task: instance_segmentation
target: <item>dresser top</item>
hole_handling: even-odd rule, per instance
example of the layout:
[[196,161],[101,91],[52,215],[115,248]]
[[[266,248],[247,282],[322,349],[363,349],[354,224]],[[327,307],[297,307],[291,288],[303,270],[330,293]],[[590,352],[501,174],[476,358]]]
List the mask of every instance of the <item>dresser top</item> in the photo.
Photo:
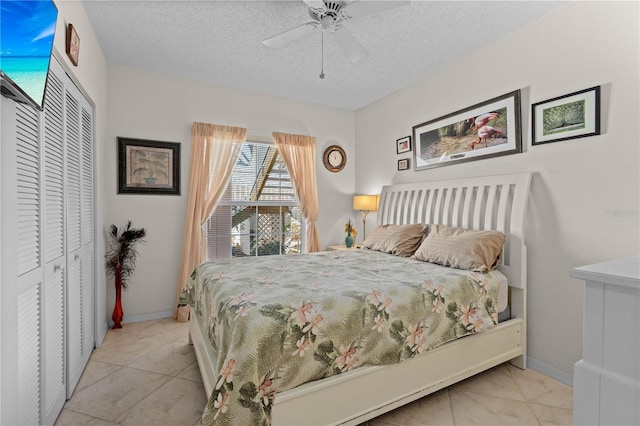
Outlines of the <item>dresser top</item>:
[[640,256],[635,256],[626,258],[619,259],[573,268],[570,272],[571,277],[592,281],[604,282],[610,284],[618,285],[640,289]]

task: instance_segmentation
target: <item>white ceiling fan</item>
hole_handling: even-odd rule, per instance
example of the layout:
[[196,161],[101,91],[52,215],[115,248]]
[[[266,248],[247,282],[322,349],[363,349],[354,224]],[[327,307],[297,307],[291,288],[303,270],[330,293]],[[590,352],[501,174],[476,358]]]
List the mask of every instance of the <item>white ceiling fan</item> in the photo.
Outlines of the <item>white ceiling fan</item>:
[[302,0],[309,8],[309,14],[313,20],[299,26],[263,40],[263,44],[272,48],[280,48],[295,40],[320,29],[324,32],[331,33],[339,47],[347,58],[354,64],[368,57],[368,52],[343,24],[350,19],[387,10],[408,4],[411,0],[377,1],[357,0],[352,2],[321,0]]

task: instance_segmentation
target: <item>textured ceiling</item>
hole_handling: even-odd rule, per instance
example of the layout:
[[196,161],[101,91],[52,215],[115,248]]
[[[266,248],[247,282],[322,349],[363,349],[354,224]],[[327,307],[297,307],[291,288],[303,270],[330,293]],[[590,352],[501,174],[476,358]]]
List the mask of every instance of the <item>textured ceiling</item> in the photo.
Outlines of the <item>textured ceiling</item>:
[[[429,1],[414,0],[408,5],[375,14],[349,20],[346,26],[370,54],[364,61],[352,65],[342,54],[331,37],[325,37],[324,52],[324,81],[319,78],[321,67],[321,31],[316,31],[280,49],[271,49],[260,43],[264,39],[310,21],[307,6],[301,0],[281,1],[155,1],[151,0],[123,1],[84,0],[85,8],[108,61],[288,98],[353,110],[358,109],[400,88],[474,50],[562,6],[567,2],[543,1]],[[509,60],[502,56],[498,61]]]

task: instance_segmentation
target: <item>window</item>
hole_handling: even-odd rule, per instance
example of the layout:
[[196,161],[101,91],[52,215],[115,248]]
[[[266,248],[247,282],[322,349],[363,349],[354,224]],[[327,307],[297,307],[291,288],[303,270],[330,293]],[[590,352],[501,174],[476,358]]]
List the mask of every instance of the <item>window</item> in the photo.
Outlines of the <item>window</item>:
[[257,256],[301,253],[303,229],[300,211],[288,171],[275,145],[255,142],[244,142],[227,189],[206,225],[207,255],[208,260],[245,256]]

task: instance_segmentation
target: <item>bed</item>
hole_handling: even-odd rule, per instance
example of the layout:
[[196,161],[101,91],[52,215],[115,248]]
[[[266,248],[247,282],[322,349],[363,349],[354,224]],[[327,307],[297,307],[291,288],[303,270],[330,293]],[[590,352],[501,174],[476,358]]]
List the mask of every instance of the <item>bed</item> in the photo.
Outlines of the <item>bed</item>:
[[[301,256],[304,290],[292,283],[278,283],[271,276],[295,276],[289,261],[279,265],[254,263],[255,267],[270,271],[257,285],[269,296],[284,287],[291,287],[299,302],[275,304],[271,299],[260,305],[259,297],[242,287],[250,281],[259,281],[249,275],[245,265],[225,272],[220,264],[198,266],[183,296],[194,304],[189,325],[190,334],[209,401],[203,419],[210,424],[250,424],[246,415],[227,412],[228,406],[236,405],[251,411],[264,409],[267,415],[259,421],[276,425],[333,424],[356,425],[506,361],[520,368],[526,368],[526,252],[523,229],[531,173],[520,173],[446,181],[385,186],[381,193],[377,221],[379,225],[435,224],[477,230],[494,230],[505,234],[504,247],[496,271],[483,274],[439,266],[432,272],[433,264],[366,250],[321,253]],[[385,314],[385,301],[401,301],[401,293],[418,293],[433,312],[438,302],[436,281],[445,283],[445,275],[453,281],[470,280],[469,286],[484,294],[472,322],[468,319],[454,331],[443,329],[438,322],[411,324],[413,304],[408,302],[394,314],[408,315],[392,322]],[[259,309],[261,318],[267,317],[287,324],[292,331],[284,333],[276,351],[267,350],[263,341],[252,348],[241,336],[235,346],[245,351],[243,357],[227,358],[228,343],[219,337],[232,331],[214,330],[204,324],[225,322],[214,317],[228,311],[231,315],[227,323],[238,321],[242,329],[254,329],[260,335],[279,335],[280,326],[262,322],[249,325],[243,321]],[[355,345],[327,339],[328,308],[336,303],[327,297],[330,292],[345,294],[351,300],[348,309],[340,312],[345,323],[369,320],[367,329]],[[284,352],[296,361],[295,367],[277,368],[248,382],[236,374],[249,363],[267,361],[272,352]],[[229,279],[238,285],[238,294],[223,301],[211,301],[211,308],[194,301],[195,293],[204,293],[205,284],[194,284],[197,279],[217,283]],[[501,277],[507,281],[510,319],[498,323],[495,302]],[[470,313],[471,302],[461,299],[442,306],[442,317],[459,318]],[[402,350],[395,352],[373,345],[394,338]],[[311,278],[309,263],[321,264],[320,279]],[[313,358],[328,369],[310,368],[300,360]],[[386,288],[375,279],[391,281],[387,273],[393,277],[394,287]],[[324,288],[326,282],[341,282],[340,290]],[[425,278],[416,285],[410,284],[417,278],[408,275],[410,270]],[[455,293],[465,298],[467,293],[447,289],[447,297]],[[288,384],[275,393],[275,381]],[[290,368],[304,379],[287,374]],[[401,363],[388,363],[395,355]],[[433,346],[424,346],[425,339],[434,342]],[[438,280],[429,278],[427,274],[436,274]]]

